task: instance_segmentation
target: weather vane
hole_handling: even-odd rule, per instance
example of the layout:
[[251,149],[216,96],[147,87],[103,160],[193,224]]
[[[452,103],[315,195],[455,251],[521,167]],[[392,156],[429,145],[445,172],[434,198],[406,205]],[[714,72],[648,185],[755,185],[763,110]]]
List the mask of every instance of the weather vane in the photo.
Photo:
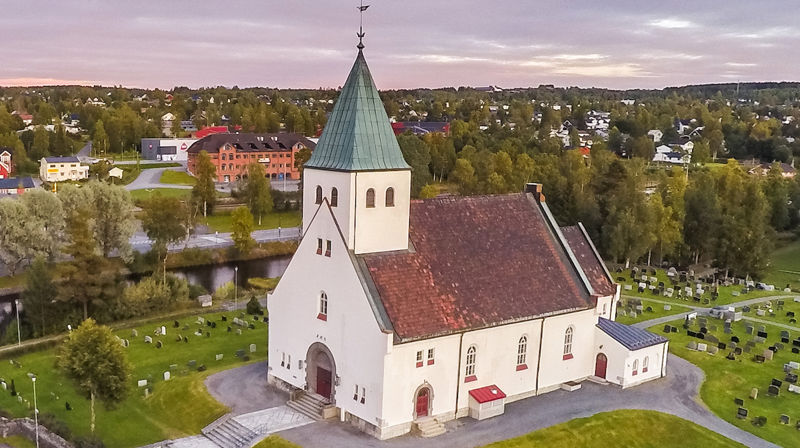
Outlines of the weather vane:
[[362,0],[358,8],[360,12],[360,20],[359,33],[356,34],[359,38],[359,43],[356,47],[360,50],[364,49],[363,38],[365,34],[363,31],[363,14],[367,9],[370,5],[364,5]]

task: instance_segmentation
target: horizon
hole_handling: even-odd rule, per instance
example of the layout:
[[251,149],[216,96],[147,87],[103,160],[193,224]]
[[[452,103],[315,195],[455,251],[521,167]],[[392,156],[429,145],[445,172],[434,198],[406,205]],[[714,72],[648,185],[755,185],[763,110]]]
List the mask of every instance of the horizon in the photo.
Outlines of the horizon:
[[[765,82],[798,82],[800,67],[786,62],[800,41],[791,17],[780,12],[792,3],[774,0],[765,5],[735,2],[723,11],[705,3],[687,8],[682,1],[643,6],[629,0],[600,6],[584,0],[567,6],[557,2],[532,5],[521,2],[488,7],[475,0],[467,0],[456,7],[413,0],[402,4],[374,1],[364,15],[365,55],[381,90],[436,89],[496,85],[505,89],[530,88],[541,85],[618,90],[657,89],[694,85]],[[357,54],[359,16],[357,4],[318,4],[309,0],[273,5],[241,0],[236,9],[224,10],[224,15],[198,8],[194,2],[178,0],[169,3],[146,0],[135,5],[108,5],[97,1],[65,5],[35,0],[7,6],[8,14],[1,18],[0,87],[40,87],[61,85],[118,86],[134,89],[212,88],[219,87],[298,89],[337,89]],[[40,36],[29,32],[39,26],[51,31]]]

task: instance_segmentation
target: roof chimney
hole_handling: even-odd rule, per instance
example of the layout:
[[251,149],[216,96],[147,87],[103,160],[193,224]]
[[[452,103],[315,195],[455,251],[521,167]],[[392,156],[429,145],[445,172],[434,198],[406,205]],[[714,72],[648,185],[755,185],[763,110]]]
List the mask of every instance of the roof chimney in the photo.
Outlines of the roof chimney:
[[545,197],[542,191],[542,184],[538,183],[527,183],[524,190],[525,193],[531,193],[535,199],[539,202],[545,202]]

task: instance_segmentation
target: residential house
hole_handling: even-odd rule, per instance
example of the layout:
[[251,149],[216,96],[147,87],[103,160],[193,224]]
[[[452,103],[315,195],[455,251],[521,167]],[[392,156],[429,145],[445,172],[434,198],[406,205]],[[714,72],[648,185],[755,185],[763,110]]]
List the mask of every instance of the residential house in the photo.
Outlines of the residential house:
[[0,147],[0,179],[6,179],[10,178],[13,171],[12,156],[12,148],[4,148]]
[[72,156],[68,157],[48,157],[40,159],[40,179],[47,182],[76,181],[88,179],[89,167],[81,164],[77,157]]
[[27,190],[35,188],[35,185],[31,177],[24,177],[22,178],[0,178],[0,195],[18,195],[23,194]]

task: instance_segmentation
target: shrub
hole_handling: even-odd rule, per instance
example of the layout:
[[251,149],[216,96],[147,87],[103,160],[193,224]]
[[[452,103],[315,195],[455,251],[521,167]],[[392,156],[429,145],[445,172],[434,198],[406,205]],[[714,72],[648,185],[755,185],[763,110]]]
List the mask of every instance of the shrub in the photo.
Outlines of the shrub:
[[101,439],[96,436],[85,436],[83,437],[79,437],[74,440],[75,448],[105,448],[105,446]]
[[261,306],[257,298],[253,295],[247,303],[246,308],[246,312],[251,315],[259,315],[263,314]]
[[269,278],[264,278],[254,277],[248,279],[248,285],[252,288],[265,291],[269,291],[274,290],[278,283],[281,277]]
[[204,286],[197,284],[189,284],[189,298],[193,300],[197,299],[199,296],[208,294],[208,292]]
[[69,441],[72,437],[71,431],[67,425],[67,424],[57,418],[54,414],[50,413],[43,413],[39,415],[39,424],[46,427],[51,431],[55,433],[65,439]]

